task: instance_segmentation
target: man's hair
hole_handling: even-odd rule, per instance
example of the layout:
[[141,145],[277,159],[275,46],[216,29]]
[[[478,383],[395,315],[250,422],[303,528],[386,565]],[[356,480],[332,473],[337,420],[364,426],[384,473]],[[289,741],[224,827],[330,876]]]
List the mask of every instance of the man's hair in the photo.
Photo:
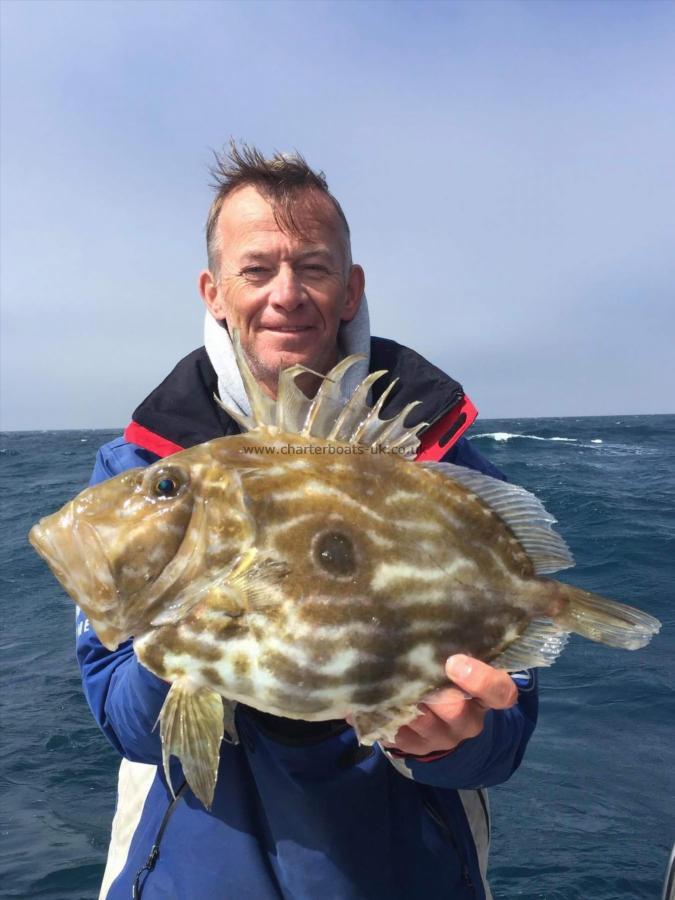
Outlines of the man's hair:
[[272,206],[276,223],[282,231],[302,237],[306,237],[298,223],[296,217],[298,201],[312,198],[310,192],[317,192],[330,200],[344,230],[345,264],[347,268],[351,265],[350,232],[348,223],[340,204],[330,192],[323,171],[313,171],[299,152],[281,153],[277,151],[268,160],[256,147],[241,143],[240,147],[232,139],[229,146],[220,153],[214,152],[215,162],[210,170],[216,195],[209,210],[206,225],[206,238],[209,271],[217,278],[219,274],[220,260],[220,250],[217,226],[219,215],[226,198],[237,189],[246,186],[255,187]]

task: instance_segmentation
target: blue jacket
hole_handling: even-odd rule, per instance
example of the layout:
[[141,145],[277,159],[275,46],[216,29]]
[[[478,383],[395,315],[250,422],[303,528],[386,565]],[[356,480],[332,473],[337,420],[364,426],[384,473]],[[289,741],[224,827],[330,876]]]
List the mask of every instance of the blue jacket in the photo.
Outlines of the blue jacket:
[[[153,845],[159,844],[159,853],[138,878],[143,900],[212,900],[229,897],[256,900],[408,900],[412,898],[462,900],[490,897],[484,885],[489,826],[486,787],[506,781],[519,764],[537,718],[537,695],[534,674],[518,675],[519,702],[509,710],[487,712],[483,731],[448,754],[428,759],[394,758],[379,747],[359,748],[353,729],[341,722],[300,731],[278,728],[276,719],[239,705],[236,712],[240,744],[223,743],[213,808],[208,812],[186,787],[173,807],[162,769],[160,740],[155,725],[169,686],[138,663],[130,641],[111,653],[102,646],[80,612],[77,625],[77,653],[88,703],[105,735],[127,761],[148,764],[132,787],[125,781],[118,800],[118,815],[131,821],[130,840],[125,839],[106,900],[129,900],[137,873],[146,866]],[[121,438],[100,448],[91,484],[160,458],[145,447]],[[494,475],[497,471],[461,437],[444,458]],[[177,787],[184,781],[178,762],[172,761],[172,782]]]

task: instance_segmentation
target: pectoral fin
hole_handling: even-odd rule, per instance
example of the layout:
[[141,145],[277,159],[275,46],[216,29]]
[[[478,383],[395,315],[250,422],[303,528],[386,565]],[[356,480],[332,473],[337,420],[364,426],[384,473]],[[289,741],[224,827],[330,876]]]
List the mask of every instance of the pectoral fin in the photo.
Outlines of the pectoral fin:
[[219,615],[236,619],[250,609],[259,609],[279,602],[279,596],[275,589],[290,571],[285,563],[262,556],[254,549],[249,549],[235,559],[230,567],[218,578],[206,581],[201,585],[192,583],[155,615],[151,622],[152,627],[177,624],[190,617],[201,618],[205,609],[210,617]]
[[172,684],[159,717],[164,770],[168,785],[173,793],[169,770],[169,760],[172,755],[179,759],[187,782],[193,792],[208,810],[211,806],[216,782],[224,723],[223,701],[219,694],[209,689],[198,687],[187,677],[181,677]]
[[286,563],[262,556],[256,551],[252,549],[243,554],[236,562],[234,569],[228,576],[228,584],[241,593],[245,599],[244,603],[247,609],[259,609],[278,602],[278,596],[275,589],[289,573],[289,569]]

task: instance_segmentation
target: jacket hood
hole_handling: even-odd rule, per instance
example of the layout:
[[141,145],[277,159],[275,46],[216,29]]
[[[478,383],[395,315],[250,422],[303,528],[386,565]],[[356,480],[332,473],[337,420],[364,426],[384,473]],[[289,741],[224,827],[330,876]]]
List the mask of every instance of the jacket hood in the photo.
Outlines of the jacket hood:
[[[204,343],[207,355],[217,376],[218,386],[218,394],[222,402],[230,406],[247,416],[251,413],[250,406],[236,361],[230,335],[223,323],[214,318],[207,309],[205,316],[204,329]],[[341,323],[338,334],[338,342],[341,358],[353,354],[361,354],[365,356],[365,360],[353,366],[346,375],[343,383],[348,397],[360,382],[365,378],[369,370],[370,348],[370,328],[367,301],[364,293],[357,313],[351,321]]]

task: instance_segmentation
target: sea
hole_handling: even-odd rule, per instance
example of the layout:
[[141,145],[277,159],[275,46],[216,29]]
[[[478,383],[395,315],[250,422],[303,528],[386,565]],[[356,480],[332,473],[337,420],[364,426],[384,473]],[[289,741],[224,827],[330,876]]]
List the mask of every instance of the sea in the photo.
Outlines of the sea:
[[[637,606],[660,618],[664,626],[648,648],[634,652],[606,648],[574,636],[553,668],[540,671],[541,699],[539,723],[520,769],[508,783],[490,790],[493,823],[490,877],[495,900],[658,900],[675,831],[675,415],[480,420],[470,429],[472,444],[506,473],[509,479],[535,492],[559,521],[559,529],[575,555],[577,566],[560,574],[566,581]],[[49,431],[0,434],[2,533],[0,544],[2,622],[0,897],[27,900],[90,900],[97,897],[115,802],[117,755],[98,730],[83,699],[74,654],[74,607],[26,540],[31,525],[66,501],[87,484],[98,446],[116,436],[117,431]]]

